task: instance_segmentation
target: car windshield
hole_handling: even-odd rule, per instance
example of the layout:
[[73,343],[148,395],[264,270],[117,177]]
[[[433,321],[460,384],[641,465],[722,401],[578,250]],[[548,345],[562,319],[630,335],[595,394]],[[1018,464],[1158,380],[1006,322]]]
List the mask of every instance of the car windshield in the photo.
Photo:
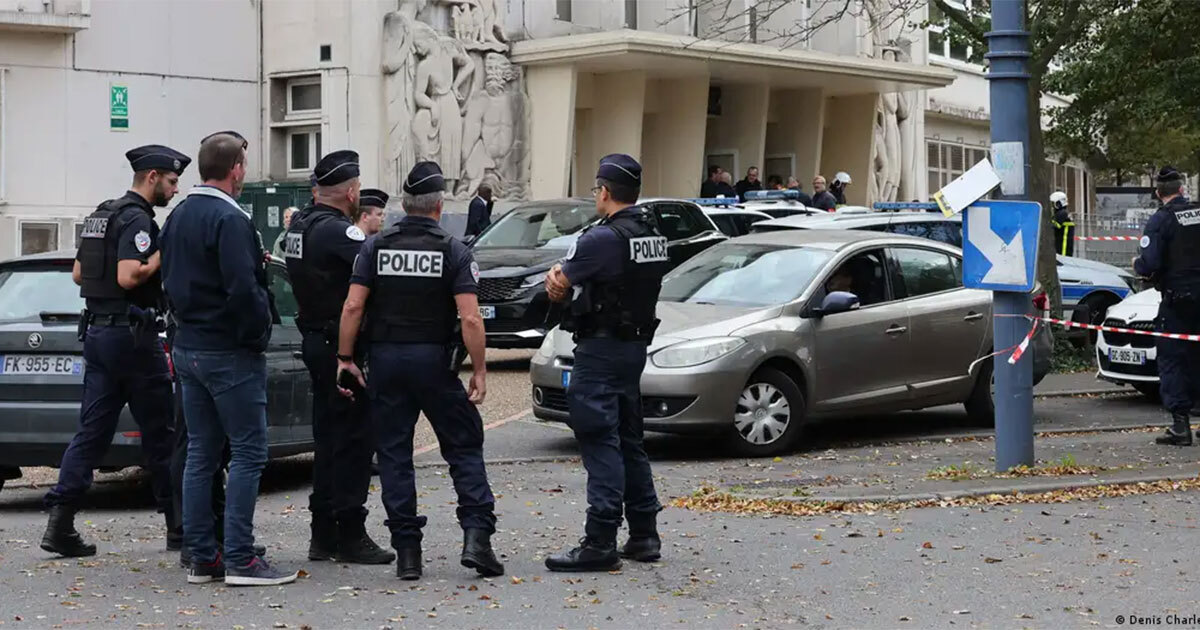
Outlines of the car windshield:
[[660,295],[662,301],[757,307],[784,304],[799,297],[831,256],[831,252],[817,249],[755,244],[726,244],[713,247],[687,261],[664,279]]
[[536,206],[518,207],[506,214],[479,236],[473,244],[475,248],[567,249],[584,227],[598,220],[594,203],[565,203],[561,204],[540,204]]
[[0,271],[0,323],[29,322],[39,322],[41,312],[59,313],[80,313],[84,307],[84,301],[79,294],[79,287],[74,284],[69,267],[47,269],[43,268],[38,269],[20,268]]

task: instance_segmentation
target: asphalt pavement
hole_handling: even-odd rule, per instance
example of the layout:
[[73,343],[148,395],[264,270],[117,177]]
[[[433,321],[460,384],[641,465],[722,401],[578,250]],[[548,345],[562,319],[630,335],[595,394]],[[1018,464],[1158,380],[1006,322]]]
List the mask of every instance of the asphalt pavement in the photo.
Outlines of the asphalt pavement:
[[[461,535],[454,521],[454,495],[446,467],[431,441],[420,447],[418,481],[422,511],[427,517],[424,579],[416,584],[396,580],[393,567],[363,567],[306,561],[309,461],[296,457],[270,464],[264,478],[255,529],[272,562],[308,573],[293,586],[239,590],[221,585],[189,586],[164,543],[160,516],[154,514],[140,475],[96,486],[80,519],[80,529],[101,548],[94,559],[54,559],[37,547],[44,524],[40,488],[6,488],[0,495],[0,625],[17,628],[69,627],[380,628],[485,628],[628,627],[771,628],[789,625],[821,627],[1116,627],[1120,616],[1200,615],[1195,565],[1197,493],[1178,492],[1036,504],[879,510],[798,517],[668,507],[660,517],[666,555],[655,565],[628,563],[620,572],[585,575],[552,574],[541,565],[545,555],[575,542],[582,531],[585,479],[569,429],[522,414],[527,388],[520,357],[491,368],[486,449],[500,523],[495,543],[508,566],[507,576],[482,580],[457,564]],[[830,422],[814,428],[804,450],[776,461],[729,458],[720,440],[651,434],[647,439],[662,501],[683,500],[705,487],[748,497],[789,497],[806,502],[827,493],[895,496],[948,493],[995,484],[1038,483],[991,476],[987,432],[968,426],[961,406]],[[1162,411],[1137,395],[1108,391],[1084,396],[1039,398],[1035,404],[1041,465],[1074,464],[1082,472],[1066,476],[1068,485],[1108,475],[1194,475],[1200,449],[1166,449],[1149,445]],[[377,477],[371,489],[369,527],[378,541],[386,542]],[[961,480],[940,476],[947,470],[964,471]]]

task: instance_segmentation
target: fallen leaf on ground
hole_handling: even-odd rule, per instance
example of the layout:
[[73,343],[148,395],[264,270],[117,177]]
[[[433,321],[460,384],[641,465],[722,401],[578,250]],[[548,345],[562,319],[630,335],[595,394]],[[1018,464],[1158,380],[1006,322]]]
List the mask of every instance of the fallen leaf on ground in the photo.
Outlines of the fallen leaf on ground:
[[932,543],[927,541],[923,543],[922,544],[922,548],[927,549],[932,549],[934,548]]
[[984,561],[987,563],[991,564],[998,563],[1002,562],[1002,560],[997,558],[989,557],[985,557]]

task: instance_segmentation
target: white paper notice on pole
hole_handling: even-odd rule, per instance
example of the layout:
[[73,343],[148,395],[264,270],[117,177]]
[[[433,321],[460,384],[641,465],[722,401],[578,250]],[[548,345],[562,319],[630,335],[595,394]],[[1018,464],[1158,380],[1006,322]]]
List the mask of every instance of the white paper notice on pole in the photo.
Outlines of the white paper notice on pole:
[[1000,178],[992,167],[989,161],[985,158],[932,196],[934,200],[945,215],[950,216],[961,211],[985,195],[1000,183]]
[[1023,196],[1025,192],[1024,146],[1022,142],[1004,142],[994,143],[991,148],[992,161],[996,171],[1000,178],[1001,192],[1007,196]]

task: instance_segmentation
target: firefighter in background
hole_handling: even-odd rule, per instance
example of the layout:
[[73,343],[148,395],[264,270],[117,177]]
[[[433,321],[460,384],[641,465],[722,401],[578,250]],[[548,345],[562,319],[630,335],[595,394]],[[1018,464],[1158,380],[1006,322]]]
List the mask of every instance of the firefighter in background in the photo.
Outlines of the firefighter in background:
[[1058,255],[1073,256],[1075,235],[1075,224],[1070,213],[1067,195],[1061,191],[1056,191],[1049,196],[1054,208],[1053,222],[1055,239],[1055,250]]

